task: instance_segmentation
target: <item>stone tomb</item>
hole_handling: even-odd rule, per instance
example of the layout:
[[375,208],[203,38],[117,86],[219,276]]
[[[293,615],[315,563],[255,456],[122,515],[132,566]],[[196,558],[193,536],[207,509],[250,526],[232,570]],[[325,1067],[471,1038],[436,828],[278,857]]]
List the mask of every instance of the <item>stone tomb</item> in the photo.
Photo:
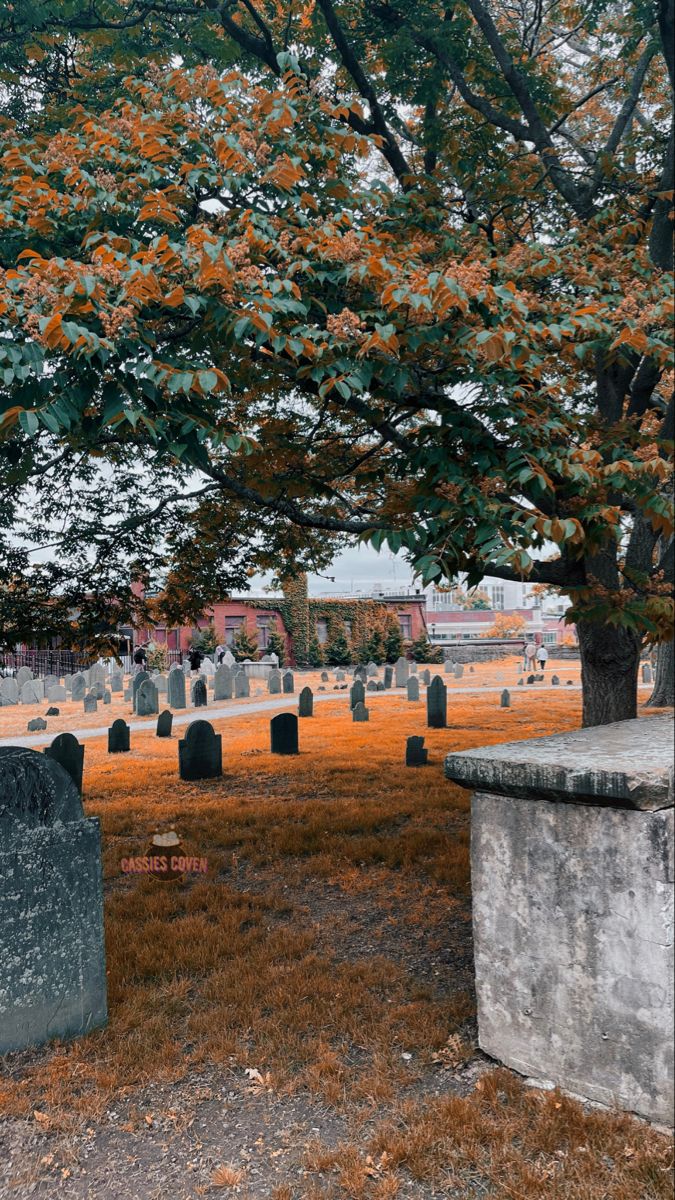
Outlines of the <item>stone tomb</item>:
[[186,781],[216,778],[222,777],[222,736],[215,733],[211,724],[205,720],[196,720],[188,726],[185,737],[178,742],[180,778]]
[[72,733],[64,732],[56,736],[49,747],[45,749],[44,754],[64,768],[77,787],[79,793],[81,796],[83,783],[83,768],[85,748]]
[[669,1125],[673,1118],[673,864],[672,716],[656,716],[554,736],[453,753],[446,758],[445,776],[473,790],[471,856],[475,964],[480,1048],[525,1075],[549,1081],[580,1096]]
[[31,682],[34,678],[32,670],[24,666],[17,671],[16,678],[17,684],[20,691],[27,682]]
[[108,753],[117,753],[130,751],[130,727],[121,717],[113,722],[112,726],[108,729]]
[[298,717],[293,713],[283,712],[271,719],[270,724],[271,753],[282,755],[294,755],[299,753],[298,730]]
[[0,823],[0,1054],[42,1044],[52,1039],[78,1037],[107,1023],[107,1014],[99,818],[84,818],[79,791],[65,770],[50,757],[25,748],[0,748],[0,776],[3,782]]

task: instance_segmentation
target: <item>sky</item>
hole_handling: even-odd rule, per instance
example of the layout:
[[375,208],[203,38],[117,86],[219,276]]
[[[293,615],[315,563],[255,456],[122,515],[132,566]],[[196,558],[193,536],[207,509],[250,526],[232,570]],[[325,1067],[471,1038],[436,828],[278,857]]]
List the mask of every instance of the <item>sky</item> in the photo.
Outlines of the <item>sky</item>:
[[[412,568],[401,556],[394,555],[390,552],[379,553],[370,547],[362,546],[344,550],[321,575],[308,574],[309,595],[314,596],[337,594],[371,593],[375,589],[393,590],[415,586],[421,587],[419,580],[413,585]],[[251,582],[253,592],[261,589],[268,581],[268,577],[256,576]]]

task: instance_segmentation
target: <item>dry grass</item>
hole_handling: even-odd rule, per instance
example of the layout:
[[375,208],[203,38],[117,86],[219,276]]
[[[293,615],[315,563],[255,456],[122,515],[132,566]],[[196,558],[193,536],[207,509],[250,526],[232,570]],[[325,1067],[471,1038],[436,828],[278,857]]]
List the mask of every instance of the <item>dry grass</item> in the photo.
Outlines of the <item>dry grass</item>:
[[[570,1100],[529,1091],[505,1070],[483,1077],[482,1086],[466,1098],[411,1099],[439,1069],[461,1063],[471,1049],[473,1006],[469,968],[459,960],[467,944],[469,912],[468,795],[443,779],[441,764],[446,751],[573,728],[579,725],[579,695],[521,696],[512,710],[501,710],[496,696],[455,698],[450,705],[448,730],[425,730],[421,707],[396,698],[372,704],[369,724],[352,724],[345,698],[317,709],[314,719],[301,722],[301,755],[274,759],[268,753],[268,719],[256,715],[222,723],[224,779],[189,785],[178,780],[176,742],[136,733],[130,755],[108,757],[102,741],[86,743],[85,808],[102,819],[110,1021],[107,1029],[75,1043],[8,1058],[0,1099],[5,1111],[63,1129],[97,1118],[106,1106],[152,1081],[175,1080],[212,1063],[250,1074],[250,1087],[280,1095],[302,1089],[353,1112],[391,1112],[366,1145],[316,1151],[310,1167],[328,1178],[279,1194],[279,1199],[393,1200],[408,1176],[441,1187],[451,1178],[467,1183],[466,1195],[536,1198],[548,1194],[585,1200],[660,1200],[670,1194],[663,1162],[668,1143],[627,1118],[585,1112]],[[209,876],[173,885],[121,875],[120,859],[144,853],[153,832],[176,827],[188,852],[209,857]],[[457,957],[437,978],[420,978],[412,961],[418,941],[457,950]],[[425,731],[432,765],[416,771],[403,767],[405,736]]]

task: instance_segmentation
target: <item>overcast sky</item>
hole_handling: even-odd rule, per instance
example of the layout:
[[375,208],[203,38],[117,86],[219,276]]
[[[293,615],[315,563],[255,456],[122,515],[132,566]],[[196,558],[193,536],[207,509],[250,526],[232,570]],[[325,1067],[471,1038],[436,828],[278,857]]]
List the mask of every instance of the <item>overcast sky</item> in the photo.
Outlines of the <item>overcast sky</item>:
[[[340,593],[368,593],[380,588],[390,590],[413,586],[411,567],[404,559],[389,552],[379,553],[369,547],[357,547],[343,551],[321,575],[309,574],[308,579],[310,595],[316,596]],[[256,576],[251,582],[253,592],[262,589],[269,577]],[[418,579],[415,586],[422,587]]]

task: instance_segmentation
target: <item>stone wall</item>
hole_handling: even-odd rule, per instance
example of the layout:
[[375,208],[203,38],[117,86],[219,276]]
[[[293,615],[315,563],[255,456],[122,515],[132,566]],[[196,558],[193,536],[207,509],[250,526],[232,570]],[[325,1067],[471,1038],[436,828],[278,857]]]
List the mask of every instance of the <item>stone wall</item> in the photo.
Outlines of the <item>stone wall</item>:
[[526,1075],[551,1082],[581,1096],[628,1110],[665,1124],[673,1123],[673,810],[671,762],[673,719],[663,716],[447,756],[446,776],[473,788],[471,850],[475,960],[480,1046],[485,1052]]

